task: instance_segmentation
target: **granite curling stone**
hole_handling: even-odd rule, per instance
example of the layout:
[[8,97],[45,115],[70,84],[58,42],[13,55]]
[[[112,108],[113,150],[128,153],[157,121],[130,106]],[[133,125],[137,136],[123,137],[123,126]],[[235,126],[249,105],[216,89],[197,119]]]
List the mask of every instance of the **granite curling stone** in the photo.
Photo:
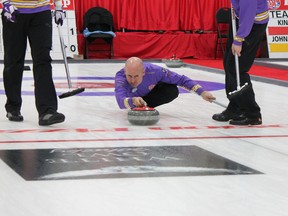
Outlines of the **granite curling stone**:
[[159,120],[159,113],[156,109],[149,107],[137,107],[128,111],[128,120],[131,124],[136,125],[143,125],[143,126],[156,124]]
[[165,62],[166,66],[170,68],[178,68],[183,66],[183,64],[182,60],[178,59],[171,59],[166,61]]

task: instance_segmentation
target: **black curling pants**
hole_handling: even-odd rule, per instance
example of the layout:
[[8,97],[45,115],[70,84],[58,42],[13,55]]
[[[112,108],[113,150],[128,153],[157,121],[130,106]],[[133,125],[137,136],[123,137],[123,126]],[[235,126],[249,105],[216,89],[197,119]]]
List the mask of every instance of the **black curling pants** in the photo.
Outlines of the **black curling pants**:
[[164,83],[158,83],[147,95],[142,97],[149,107],[153,107],[153,108],[172,101],[176,98],[178,97],[179,93],[178,87],[176,85]]
[[[227,110],[236,113],[241,113],[250,118],[257,118],[261,117],[260,107],[255,100],[255,94],[252,85],[249,73],[248,73],[256,57],[257,51],[265,33],[266,28],[268,24],[254,24],[250,33],[245,39],[242,46],[241,56],[239,58],[239,68],[240,82],[240,86],[243,86],[246,82],[251,86],[247,90],[243,91],[243,94],[235,96],[234,98],[230,100]],[[229,33],[229,37],[227,41],[227,47],[224,56],[225,82],[226,94],[234,91],[237,89],[237,85],[235,63],[235,58],[231,50],[232,43],[233,41],[232,26],[230,26]]]
[[51,11],[44,11],[39,13],[29,14],[19,14],[16,23],[6,22],[2,15],[4,50],[4,70],[3,72],[4,84],[7,100],[5,106],[7,112],[20,111],[22,103],[21,90],[23,74],[25,55],[27,44],[27,39],[29,40],[33,62],[34,89],[36,106],[39,116],[45,113],[52,111],[52,112],[57,111],[57,97],[52,77],[52,72],[50,52],[52,45],[52,20]]

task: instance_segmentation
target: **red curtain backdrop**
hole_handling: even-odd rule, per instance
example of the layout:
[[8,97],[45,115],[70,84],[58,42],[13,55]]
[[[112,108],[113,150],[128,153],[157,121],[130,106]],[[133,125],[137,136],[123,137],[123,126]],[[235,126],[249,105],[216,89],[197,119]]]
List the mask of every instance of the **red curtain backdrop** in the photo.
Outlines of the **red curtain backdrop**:
[[120,28],[125,28],[131,30],[175,30],[180,30],[179,16],[179,11],[180,13],[178,1],[172,0],[123,0],[122,16],[121,17]]
[[175,30],[194,30],[201,29],[207,31],[215,31],[215,12],[221,7],[230,7],[230,0],[88,0],[75,0],[76,16],[76,24],[79,32],[83,32],[83,18],[85,13],[89,8],[99,6],[108,9],[113,15],[115,29],[119,31],[123,28],[130,30],[149,30],[147,31],[162,30],[166,31]]

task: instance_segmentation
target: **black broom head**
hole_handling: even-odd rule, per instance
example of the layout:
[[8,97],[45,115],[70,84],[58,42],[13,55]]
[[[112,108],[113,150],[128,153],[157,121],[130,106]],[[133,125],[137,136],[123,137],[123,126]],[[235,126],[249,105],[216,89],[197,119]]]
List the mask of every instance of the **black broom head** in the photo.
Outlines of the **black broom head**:
[[62,94],[58,96],[60,99],[66,98],[80,93],[86,90],[84,89],[86,88],[80,88],[73,90]]

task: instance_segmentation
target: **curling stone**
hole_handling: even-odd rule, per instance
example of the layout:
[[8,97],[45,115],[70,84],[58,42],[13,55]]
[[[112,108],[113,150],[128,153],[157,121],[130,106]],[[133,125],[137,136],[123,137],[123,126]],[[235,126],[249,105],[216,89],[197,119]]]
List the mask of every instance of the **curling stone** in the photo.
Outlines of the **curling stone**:
[[138,108],[134,108],[128,111],[128,120],[131,124],[136,125],[151,125],[156,124],[159,120],[159,113],[156,109],[148,107],[136,107]]
[[178,59],[171,59],[166,61],[165,62],[166,66],[170,68],[178,68],[183,66],[183,64],[182,60]]

